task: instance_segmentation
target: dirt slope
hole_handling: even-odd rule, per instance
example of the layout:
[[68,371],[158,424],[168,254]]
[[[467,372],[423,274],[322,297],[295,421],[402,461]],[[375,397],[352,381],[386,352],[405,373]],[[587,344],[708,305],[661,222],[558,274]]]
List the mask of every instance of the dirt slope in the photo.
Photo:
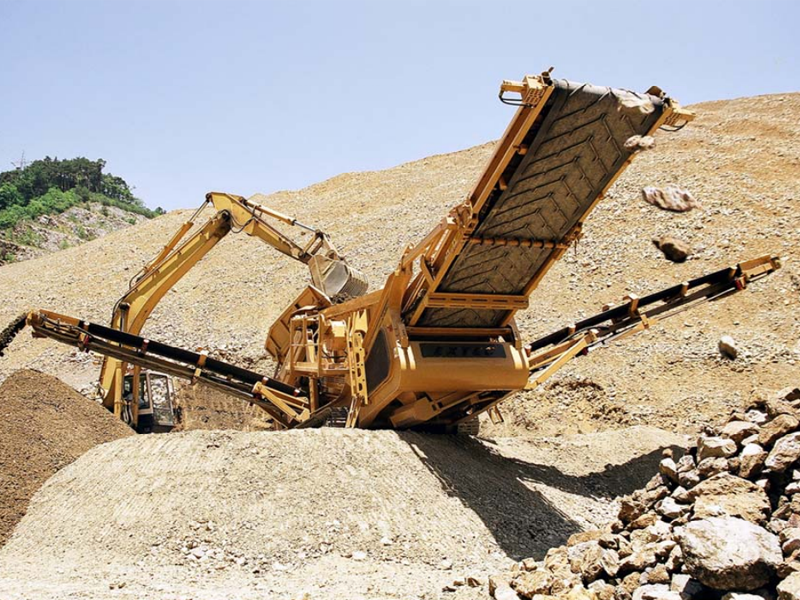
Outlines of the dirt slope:
[[452,436],[328,429],[282,432],[192,432],[155,436],[138,436],[97,447],[54,476],[33,499],[28,513],[0,554],[0,595],[4,598],[175,598],[300,598],[305,591],[313,598],[433,598],[456,578],[475,577],[484,584],[477,588],[464,587],[455,598],[484,597],[487,574],[527,555],[539,556],[574,532],[607,521],[615,512],[614,496],[641,486],[656,468],[663,446],[684,447],[686,438],[650,428],[557,439],[480,441]]
[[98,444],[133,435],[132,431],[99,405],[86,399],[57,379],[38,372],[26,370],[14,374],[0,386],[0,418],[2,425],[0,436],[0,544],[4,543],[19,520],[24,514],[31,497],[50,476]]
[[[782,254],[785,268],[746,293],[673,319],[667,326],[573,363],[540,392],[523,395],[507,411],[507,423],[495,435],[532,430],[547,434],[570,433],[645,424],[692,432],[747,399],[755,389],[781,389],[796,374],[800,357],[800,274],[797,264],[800,224],[800,94],[783,94],[696,105],[698,119],[676,135],[658,132],[656,148],[639,156],[587,222],[584,239],[549,274],[532,298],[532,308],[517,319],[526,339],[542,335],[631,292],[641,294],[764,253]],[[395,265],[404,245],[420,239],[470,189],[494,147],[489,144],[449,155],[435,156],[380,172],[344,174],[301,191],[276,193],[262,200],[327,230],[356,266],[365,271],[376,288]],[[262,344],[268,326],[307,281],[306,269],[254,240],[232,235],[169,293],[146,326],[147,335],[190,347],[218,348],[241,363],[269,371]],[[182,210],[51,256],[0,268],[0,324],[28,307],[44,307],[106,323],[114,301],[140,266],[157,251],[190,213]],[[98,371],[91,358],[50,343],[22,336],[0,362],[0,378],[19,367],[36,366],[79,388],[92,383]],[[703,203],[703,209],[683,214],[667,213],[645,203],[638,196],[643,186],[672,183],[686,187]],[[696,255],[684,264],[668,263],[650,240],[664,234],[677,235],[695,247]],[[721,334],[732,334],[742,349],[740,360],[720,360],[715,346]]]

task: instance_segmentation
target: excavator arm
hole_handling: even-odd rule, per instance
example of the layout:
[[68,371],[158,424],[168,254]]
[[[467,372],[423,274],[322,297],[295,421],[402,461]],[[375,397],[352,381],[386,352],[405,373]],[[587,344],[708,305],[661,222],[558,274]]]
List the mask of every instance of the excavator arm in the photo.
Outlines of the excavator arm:
[[[359,296],[366,291],[367,283],[362,275],[347,265],[331,242],[328,235],[293,218],[236,195],[212,192],[207,194],[205,202],[176,233],[165,247],[133,278],[129,289],[115,304],[111,324],[113,329],[135,335],[139,334],[148,318],[165,294],[223,238],[231,231],[242,232],[262,240],[282,253],[309,266],[314,286],[330,298]],[[100,383],[104,396],[103,404],[118,416],[135,424],[138,418],[136,401],[131,403],[131,415],[124,414],[126,407],[122,397],[123,380],[128,364],[121,359],[105,356],[101,372]],[[310,241],[304,246],[299,245],[267,222],[266,218],[271,218],[291,226],[298,226],[312,234]],[[187,237],[202,209],[209,204],[213,205],[217,212],[193,233]],[[138,397],[138,372],[135,371],[133,397]]]

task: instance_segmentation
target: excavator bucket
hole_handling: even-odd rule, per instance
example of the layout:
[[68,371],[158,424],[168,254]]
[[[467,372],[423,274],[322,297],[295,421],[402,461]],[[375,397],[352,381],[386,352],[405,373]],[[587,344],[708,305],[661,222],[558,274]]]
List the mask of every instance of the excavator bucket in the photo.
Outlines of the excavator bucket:
[[362,295],[368,290],[368,283],[366,277],[359,271],[338,258],[330,258],[320,255],[316,255],[308,262],[314,286],[321,290],[330,298],[338,300],[357,297]]

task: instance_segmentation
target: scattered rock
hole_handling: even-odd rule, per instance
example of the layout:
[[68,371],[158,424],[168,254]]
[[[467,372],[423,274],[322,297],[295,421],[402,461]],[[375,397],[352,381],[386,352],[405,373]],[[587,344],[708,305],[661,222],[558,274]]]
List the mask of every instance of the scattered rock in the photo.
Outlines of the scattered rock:
[[721,457],[726,458],[735,454],[737,450],[737,445],[733,440],[721,437],[701,437],[698,442],[698,460],[702,463],[705,459]]
[[763,447],[771,446],[775,441],[792,431],[796,430],[800,421],[793,415],[784,413],[778,415],[772,420],[762,426],[758,436],[758,443]]
[[691,193],[674,185],[670,185],[665,188],[658,188],[649,186],[642,189],[642,196],[645,201],[659,208],[675,212],[686,212],[691,210],[700,206],[700,203],[693,197]]
[[731,439],[738,444],[741,444],[743,440],[751,436],[759,433],[759,429],[757,425],[751,421],[733,420],[725,425],[722,430],[722,435]]
[[721,355],[725,358],[733,360],[737,358],[739,352],[735,341],[730,335],[723,335],[718,342],[718,349]]
[[674,574],[671,580],[670,590],[678,593],[682,599],[699,598],[701,593],[704,591],[704,586],[699,582],[687,574]]
[[670,457],[662,459],[659,465],[659,469],[660,473],[672,481],[678,483],[678,477],[677,466],[674,460]]
[[765,460],[767,456],[767,452],[759,444],[751,443],[744,446],[740,454],[739,475],[744,478],[751,479],[759,475],[764,465]]
[[526,572],[512,581],[512,587],[518,594],[526,598],[531,598],[535,595],[540,594],[549,594],[552,586],[555,582],[555,577],[547,570],[539,570],[531,572]]
[[672,520],[677,518],[689,511],[690,507],[684,504],[680,504],[672,497],[668,497],[662,500],[661,500],[656,509],[663,517]]
[[663,584],[650,584],[648,585],[644,585],[635,590],[632,596],[633,600],[681,600],[681,596],[677,592],[671,591],[667,585]]
[[689,492],[690,498],[694,500],[694,518],[699,519],[716,516],[726,516],[737,517],[761,525],[765,523],[770,511],[770,505],[766,493],[757,485],[747,480],[728,473],[720,473],[711,478],[701,482]]
[[697,470],[697,477],[701,479],[705,479],[713,476],[719,473],[727,471],[729,468],[729,464],[726,458],[720,457],[715,458],[706,458],[699,463]]
[[690,245],[680,239],[670,236],[664,236],[652,240],[654,244],[663,254],[669,260],[676,263],[681,263],[686,261],[688,257],[692,255],[693,251]]

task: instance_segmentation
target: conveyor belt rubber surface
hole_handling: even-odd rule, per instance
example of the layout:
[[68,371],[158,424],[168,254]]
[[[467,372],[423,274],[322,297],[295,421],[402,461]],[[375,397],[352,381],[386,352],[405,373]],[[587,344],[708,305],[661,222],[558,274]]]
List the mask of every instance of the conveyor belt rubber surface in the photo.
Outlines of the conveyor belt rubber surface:
[[[646,135],[656,123],[665,107],[661,100],[650,95],[555,79],[553,92],[539,117],[524,138],[529,150],[517,163],[506,189],[489,200],[481,212],[474,237],[560,242],[576,224],[583,219],[609,184],[624,167],[632,152],[625,148],[626,141],[634,135]],[[516,246],[466,244],[452,263],[436,292],[455,292],[481,294],[523,295],[541,270],[547,266],[557,249]],[[509,311],[474,308],[427,308],[422,315],[419,325],[445,327],[491,327],[499,325]]]

